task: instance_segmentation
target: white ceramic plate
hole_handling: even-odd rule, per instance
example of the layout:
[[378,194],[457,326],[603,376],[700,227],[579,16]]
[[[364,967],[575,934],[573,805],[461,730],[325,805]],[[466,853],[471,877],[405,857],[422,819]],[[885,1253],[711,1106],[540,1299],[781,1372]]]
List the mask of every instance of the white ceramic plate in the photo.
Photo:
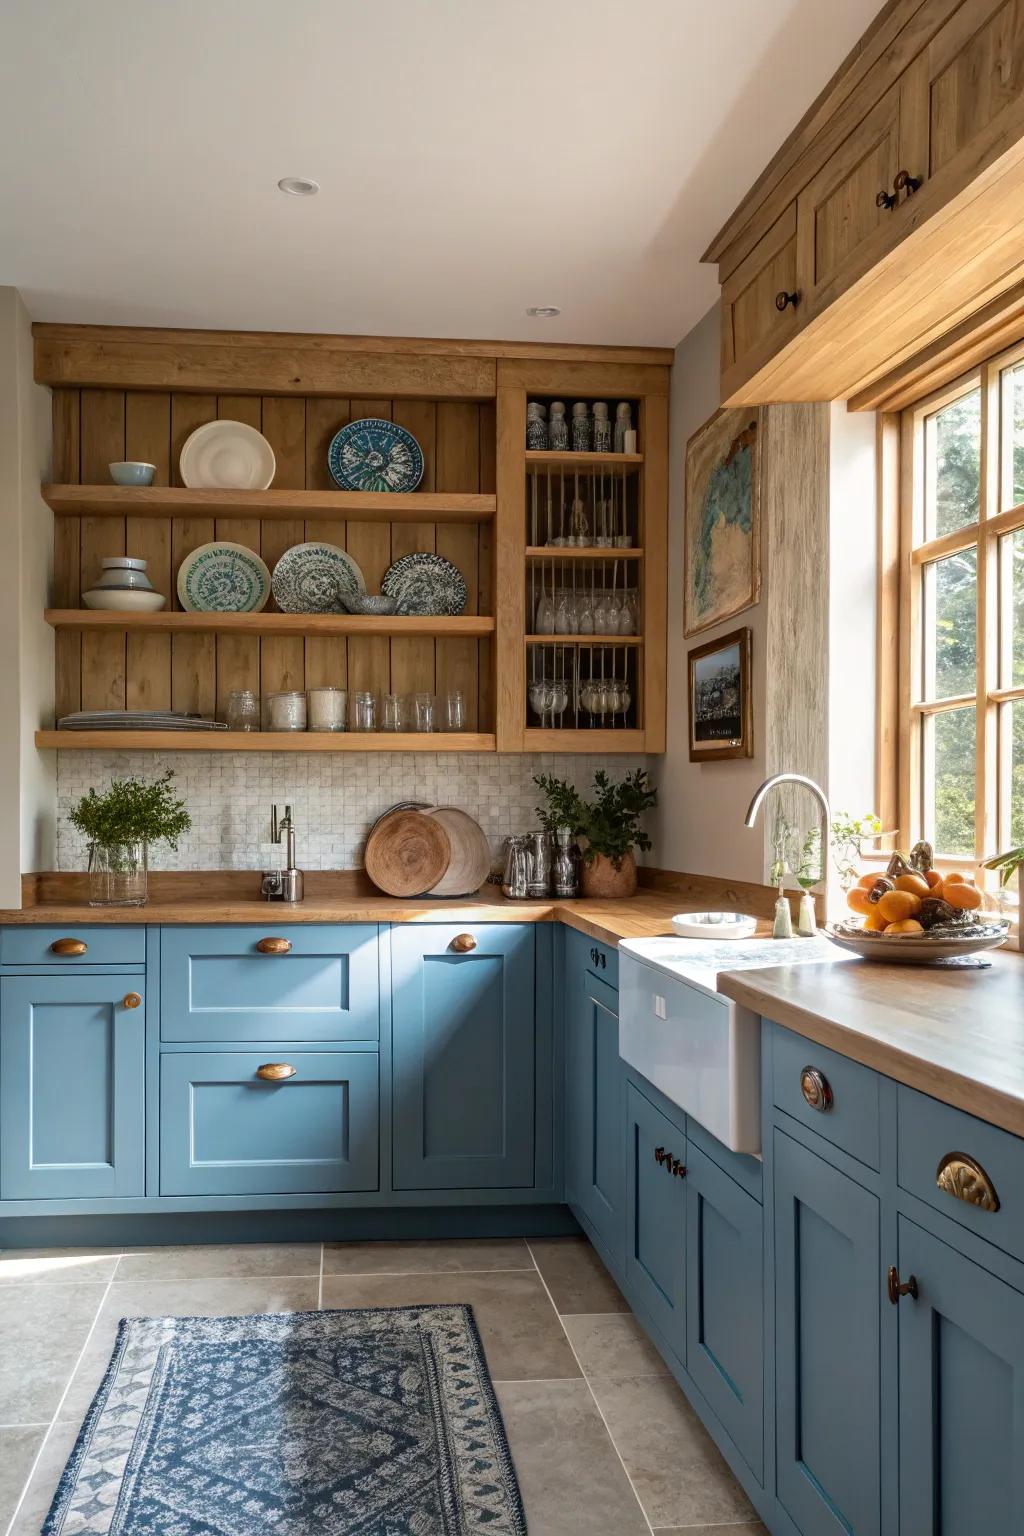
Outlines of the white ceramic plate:
[[272,583],[274,596],[281,611],[289,613],[340,613],[346,611],[342,596],[366,595],[365,581],[358,565],[343,549],[328,543],[312,541],[293,546],[282,555],[274,569]]
[[231,420],[217,420],[198,428],[189,436],[182,450],[179,463],[182,480],[186,487],[249,490],[263,490],[271,485],[276,469],[276,460],[270,444],[262,434],[247,424]]
[[678,914],[672,917],[671,922],[674,932],[681,936],[701,939],[722,940],[749,938],[756,934],[758,920],[747,915],[733,912],[696,912]]
[[997,947],[1006,942],[1009,927],[1003,920],[985,920],[986,932],[961,938],[931,937],[927,934],[889,935],[864,932],[856,933],[831,926],[826,927],[827,937],[840,947],[868,959],[886,962],[924,965]]
[[246,546],[228,541],[215,541],[199,547],[184,559],[178,573],[177,594],[183,609],[192,612],[260,612],[265,606],[271,591],[270,574],[263,560]]
[[83,602],[88,609],[127,612],[156,612],[164,607],[167,598],[153,590],[103,587],[98,587],[83,593]]

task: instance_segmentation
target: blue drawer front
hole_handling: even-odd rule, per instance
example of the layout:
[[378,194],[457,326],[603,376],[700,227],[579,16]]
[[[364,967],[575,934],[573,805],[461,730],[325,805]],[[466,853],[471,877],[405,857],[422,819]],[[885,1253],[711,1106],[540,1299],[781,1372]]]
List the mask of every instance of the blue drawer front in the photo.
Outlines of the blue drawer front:
[[289,1081],[261,1081],[256,1072],[267,1056],[249,1052],[164,1054],[161,1059],[161,1195],[275,1194],[377,1190],[379,1183],[378,1126],[378,1056],[372,1052],[292,1053],[285,1059],[297,1070]]
[[[0,928],[0,961],[3,965],[42,966],[58,965],[72,967],[94,965],[118,965],[141,964],[145,963],[146,931],[144,926],[109,926],[96,924],[65,927],[17,926]],[[85,951],[68,956],[52,948],[62,940],[71,940],[76,945],[85,944]]]
[[577,930],[570,930],[570,936],[585,969],[615,990],[618,986],[618,954],[616,946],[599,941]]
[[[282,934],[269,918],[266,927],[164,929],[161,948],[161,1038],[166,1041],[203,1042],[290,1040],[306,1042],[379,1039],[379,992],[376,925],[289,925]],[[256,946],[267,938],[285,938],[290,947],[287,953],[263,953]]]
[[[880,1120],[878,1075],[870,1069],[780,1027],[773,1031],[772,1059],[774,1104],[803,1125],[876,1171],[880,1165]],[[815,1109],[806,1100],[800,1084],[804,1068],[812,1068],[824,1077],[831,1094],[831,1103],[828,1109]]]

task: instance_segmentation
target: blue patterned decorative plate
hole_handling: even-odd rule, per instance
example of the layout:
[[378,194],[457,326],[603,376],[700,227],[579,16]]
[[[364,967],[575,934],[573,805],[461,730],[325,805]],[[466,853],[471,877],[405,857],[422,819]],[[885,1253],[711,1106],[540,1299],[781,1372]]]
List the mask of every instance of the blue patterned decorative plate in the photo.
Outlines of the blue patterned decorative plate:
[[291,547],[281,556],[274,569],[272,581],[273,594],[281,611],[288,613],[340,613],[346,611],[342,597],[365,594],[366,588],[362,572],[354,560],[342,549],[329,543],[307,542]]
[[351,422],[336,433],[329,446],[328,464],[331,475],[341,489],[368,492],[412,492],[419,486],[424,470],[423,453],[415,438],[401,426],[384,419],[367,418]]
[[266,565],[256,553],[244,545],[227,541],[218,541],[201,545],[184,559],[178,571],[177,592],[183,610],[193,612],[259,612],[264,608],[271,591],[270,574]]
[[385,574],[381,586],[382,594],[398,599],[398,613],[409,615],[457,616],[463,612],[468,596],[467,584],[460,571],[450,560],[431,552],[413,552],[395,561]]

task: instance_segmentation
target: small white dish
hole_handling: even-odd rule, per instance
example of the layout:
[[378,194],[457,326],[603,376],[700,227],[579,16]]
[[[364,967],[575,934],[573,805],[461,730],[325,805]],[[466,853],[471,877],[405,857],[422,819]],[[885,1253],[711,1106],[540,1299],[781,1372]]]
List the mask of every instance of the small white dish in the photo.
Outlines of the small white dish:
[[156,471],[156,465],[140,461],[120,461],[108,464],[110,475],[116,485],[130,487],[143,487],[152,485]]
[[155,591],[123,588],[97,587],[83,593],[83,602],[88,609],[144,613],[160,611],[164,606],[166,601],[165,596]]
[[218,420],[197,428],[184,443],[179,462],[183,484],[189,488],[206,488],[263,490],[271,486],[276,470],[276,460],[269,442],[259,431],[244,423],[231,420]]
[[671,924],[674,932],[679,936],[700,939],[725,940],[752,938],[757,932],[757,920],[749,915],[732,912],[695,912],[678,914],[672,917]]

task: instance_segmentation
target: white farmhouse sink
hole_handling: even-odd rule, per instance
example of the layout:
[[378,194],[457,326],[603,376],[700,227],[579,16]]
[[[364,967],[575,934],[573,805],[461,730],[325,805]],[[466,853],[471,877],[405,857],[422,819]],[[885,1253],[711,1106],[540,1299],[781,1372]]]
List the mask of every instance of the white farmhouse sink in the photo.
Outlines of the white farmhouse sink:
[[657,938],[622,941],[619,946],[619,1047],[621,1057],[671,1100],[733,1151],[761,1154],[760,1088],[761,1084],[760,1017],[714,991],[718,972],[843,958],[843,952],[826,939],[760,940],[725,942]]

